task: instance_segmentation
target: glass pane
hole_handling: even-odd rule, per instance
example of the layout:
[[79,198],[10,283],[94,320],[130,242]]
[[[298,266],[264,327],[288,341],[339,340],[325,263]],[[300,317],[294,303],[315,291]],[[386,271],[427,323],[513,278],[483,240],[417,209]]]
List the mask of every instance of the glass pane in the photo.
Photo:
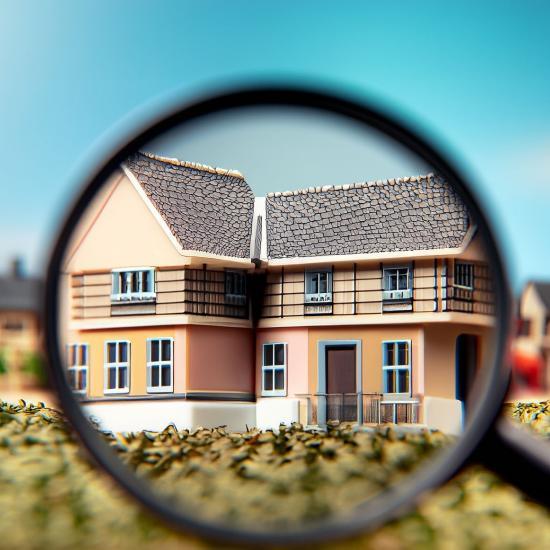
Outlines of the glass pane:
[[162,384],[160,385],[167,387],[171,385],[171,367],[169,366],[163,366],[162,369]]
[[270,368],[269,370],[264,370],[264,390],[267,391],[271,391],[273,388],[273,372]]
[[398,387],[397,391],[400,393],[409,393],[409,372],[408,370],[400,369],[398,372]]
[[151,386],[154,387],[158,387],[159,385],[159,367],[157,366],[152,366],[151,369]]
[[69,358],[69,366],[74,366],[76,363],[76,345],[70,345],[69,348],[69,354],[68,352]]
[[118,387],[119,389],[126,388],[127,386],[127,367],[120,367],[118,370]]
[[399,283],[398,289],[403,290],[407,289],[408,287],[408,270],[400,270],[399,275]]
[[76,389],[76,379],[75,372],[73,369],[69,369],[68,374],[68,380],[69,384],[72,389]]
[[122,343],[119,343],[119,360],[122,364],[123,363],[127,362],[128,358],[128,344],[124,342],[120,342]]
[[87,357],[88,349],[86,345],[82,345],[84,346],[81,346],[81,350],[80,365],[87,365],[88,362]]
[[284,370],[282,369],[276,369],[275,372],[275,390],[284,390]]
[[385,387],[384,391],[387,393],[396,393],[396,389],[395,370],[386,370],[385,373]]
[[125,272],[123,272],[119,274],[120,284],[120,293],[124,294],[128,292],[128,284],[127,277]]
[[142,280],[141,291],[144,292],[150,292],[150,275],[149,271],[143,271],[142,274]]
[[398,348],[398,359],[397,364],[400,365],[408,365],[408,343],[404,342],[401,342],[397,344]]
[[319,273],[319,292],[322,293],[326,293],[327,291],[327,273],[325,272],[321,272],[323,273]]
[[108,389],[116,389],[116,367],[109,367],[108,372]]
[[386,366],[390,366],[395,364],[394,349],[394,344],[392,343],[389,343],[385,344],[385,352],[384,365]]
[[264,356],[263,365],[266,366],[272,366],[273,364],[273,347],[271,344],[267,344],[265,345],[264,346]]
[[107,346],[108,363],[115,363],[116,361],[116,344],[114,343],[108,343]]
[[285,364],[284,351],[284,344],[276,344],[274,345],[275,349],[275,359],[274,364],[277,365],[283,365]]
[[318,294],[319,290],[317,273],[308,273],[307,276],[307,293],[310,294]]
[[150,342],[150,355],[151,353],[150,361],[154,362],[159,361],[159,344],[158,340],[153,340],[151,341]]
[[82,369],[81,372],[81,389],[86,389],[87,385],[87,371],[86,369]]
[[139,272],[132,272],[131,275],[131,287],[130,291],[134,293],[139,291],[138,280],[139,282]]
[[170,361],[171,359],[171,341],[169,340],[162,340],[162,361]]

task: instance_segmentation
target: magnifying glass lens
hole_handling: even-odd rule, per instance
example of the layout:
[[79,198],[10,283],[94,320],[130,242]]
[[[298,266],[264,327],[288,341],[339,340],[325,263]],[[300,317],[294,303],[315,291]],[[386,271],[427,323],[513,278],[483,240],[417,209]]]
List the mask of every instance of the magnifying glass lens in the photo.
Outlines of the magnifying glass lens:
[[472,197],[455,179],[405,141],[362,121],[330,109],[282,104],[237,106],[175,123],[114,157],[74,209],[58,266],[57,338],[61,392],[71,405],[69,417],[87,420],[87,443],[122,477],[186,524],[224,533],[312,533],[374,515],[377,504],[413,487],[452,455],[488,397],[488,381],[495,371],[500,308],[494,283],[500,269],[491,250],[494,245]]

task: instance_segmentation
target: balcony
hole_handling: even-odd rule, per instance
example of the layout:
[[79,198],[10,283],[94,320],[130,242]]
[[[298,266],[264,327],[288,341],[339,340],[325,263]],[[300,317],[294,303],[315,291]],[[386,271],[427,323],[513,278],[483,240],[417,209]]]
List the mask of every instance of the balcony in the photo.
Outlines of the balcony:
[[400,423],[418,423],[420,403],[417,399],[398,401],[384,399],[384,395],[379,393],[360,393],[320,394],[305,394],[297,396],[305,403],[305,417],[304,422],[309,425],[325,425],[329,421],[336,421],[348,423],[367,424]]

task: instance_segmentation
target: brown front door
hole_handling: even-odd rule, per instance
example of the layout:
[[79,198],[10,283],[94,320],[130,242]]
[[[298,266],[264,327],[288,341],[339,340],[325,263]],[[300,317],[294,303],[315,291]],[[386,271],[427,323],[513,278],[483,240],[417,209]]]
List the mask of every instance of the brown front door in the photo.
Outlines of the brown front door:
[[326,374],[327,412],[326,416],[327,420],[353,421],[357,420],[356,372],[356,350],[355,346],[335,346],[326,348]]

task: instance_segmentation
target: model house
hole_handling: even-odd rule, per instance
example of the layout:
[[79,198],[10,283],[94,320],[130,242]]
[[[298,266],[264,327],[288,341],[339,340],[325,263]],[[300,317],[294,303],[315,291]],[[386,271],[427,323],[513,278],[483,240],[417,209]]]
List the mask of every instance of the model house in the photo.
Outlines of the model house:
[[69,379],[90,415],[112,429],[155,429],[174,421],[179,426],[227,424],[236,428],[278,426],[281,421],[320,424],[332,419],[356,422],[412,422],[459,432],[471,380],[489,349],[494,317],[490,276],[476,230],[463,203],[446,182],[434,175],[306,189],[255,197],[240,173],[139,153],[128,159],[110,179],[80,225],[66,260],[66,326]]
[[39,313],[42,289],[42,282],[35,278],[25,276],[21,260],[17,259],[12,262],[10,272],[0,277],[0,398],[20,398],[25,396],[29,389],[37,388],[37,381],[31,372],[25,372],[25,367],[34,354],[38,354],[40,347],[40,332],[41,328]]

